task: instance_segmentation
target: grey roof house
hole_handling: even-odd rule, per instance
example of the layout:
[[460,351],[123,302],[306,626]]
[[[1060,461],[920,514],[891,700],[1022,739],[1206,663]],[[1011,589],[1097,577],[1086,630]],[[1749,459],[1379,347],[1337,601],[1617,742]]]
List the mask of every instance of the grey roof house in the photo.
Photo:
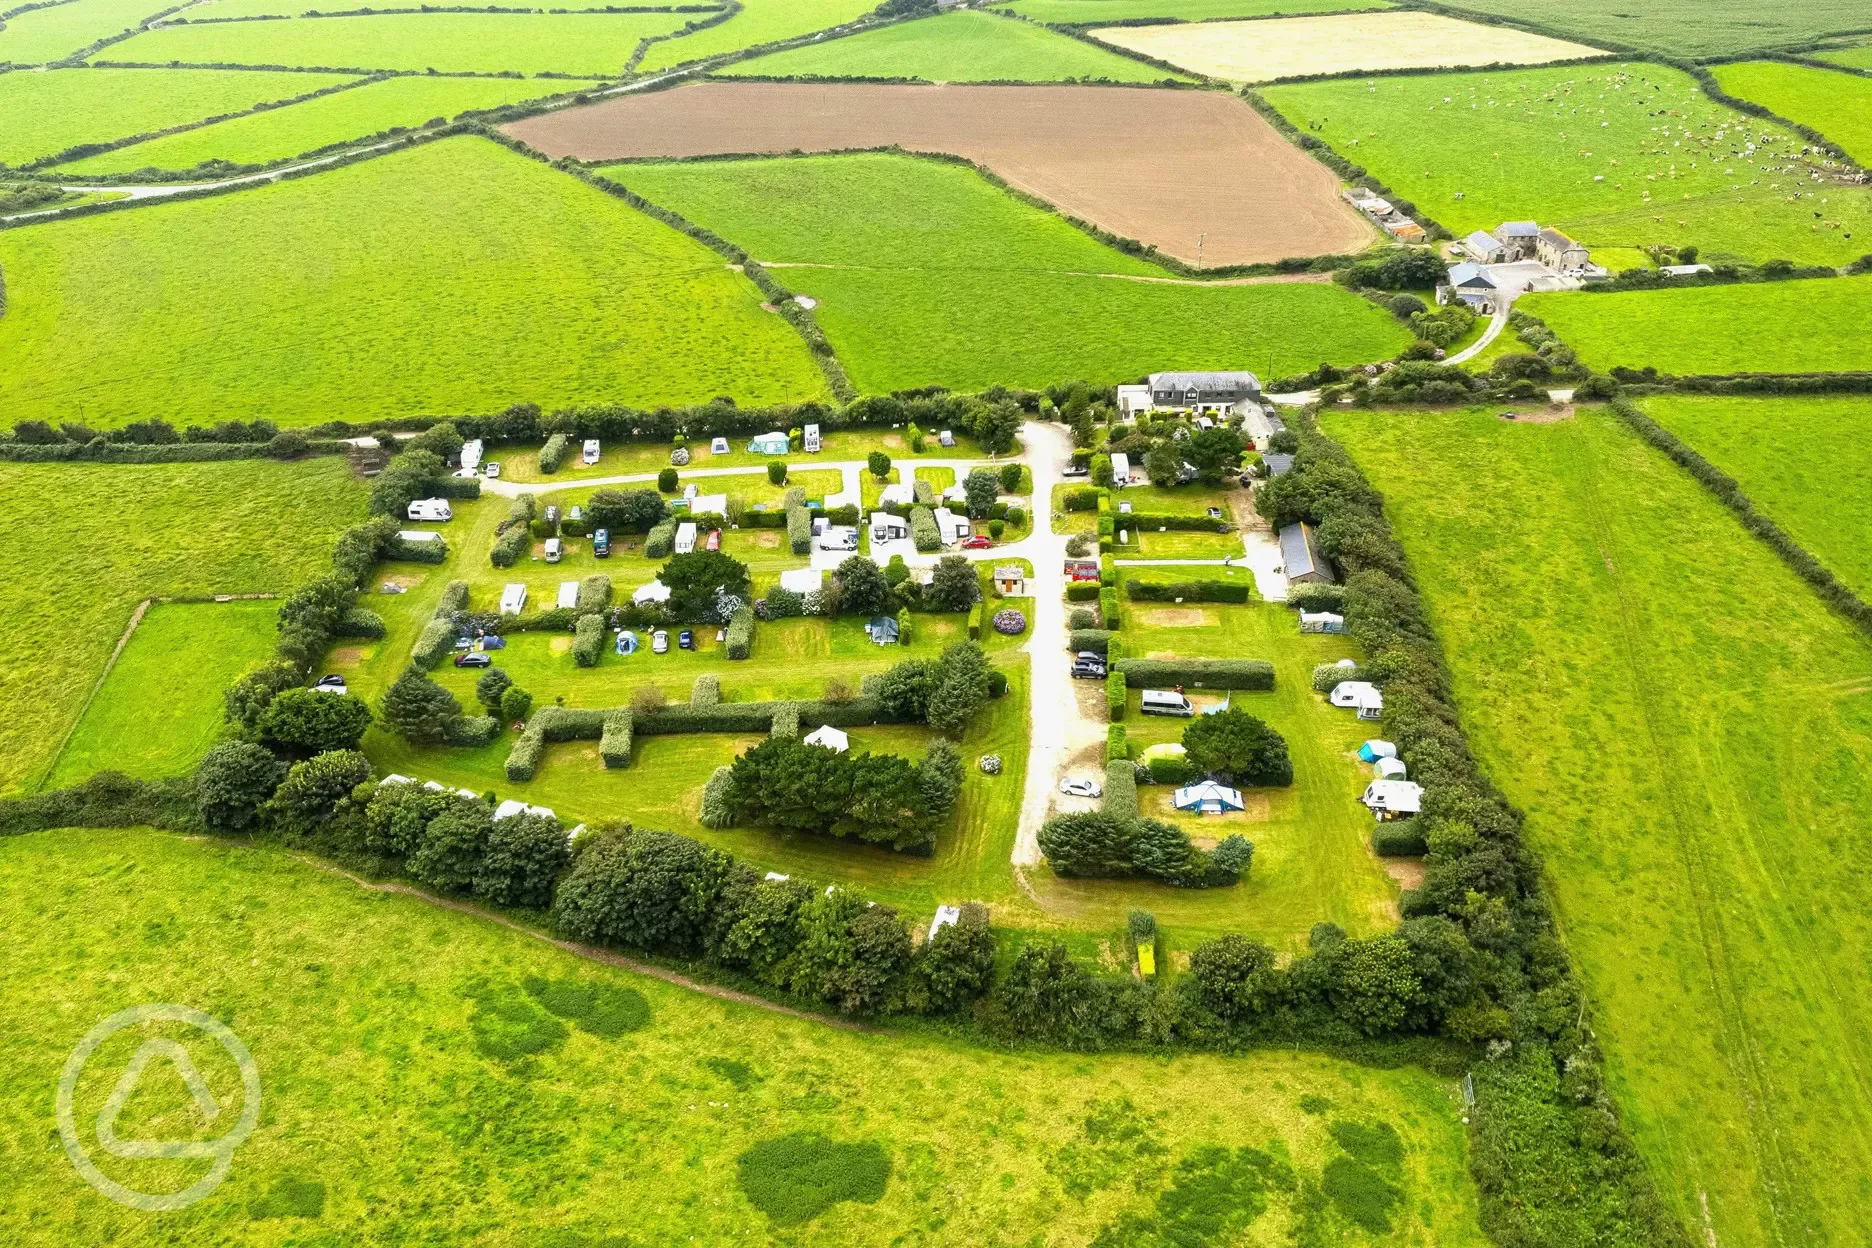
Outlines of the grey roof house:
[[1227,408],[1244,399],[1258,398],[1262,389],[1256,375],[1245,371],[1154,372],[1147,379],[1152,405],[1156,408]]
[[1297,522],[1282,527],[1278,535],[1287,580],[1291,583],[1333,583],[1336,579],[1326,558],[1318,551],[1311,526]]

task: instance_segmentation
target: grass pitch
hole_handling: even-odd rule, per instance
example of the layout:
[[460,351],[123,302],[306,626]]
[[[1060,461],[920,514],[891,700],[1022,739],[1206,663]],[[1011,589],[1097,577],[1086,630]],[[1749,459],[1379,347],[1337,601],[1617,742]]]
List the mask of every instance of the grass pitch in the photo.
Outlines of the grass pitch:
[[1711,67],[1711,71],[1726,93],[1767,107],[1777,114],[1819,131],[1862,165],[1872,161],[1872,79],[1777,61],[1729,63]]
[[1344,80],[1270,87],[1263,94],[1297,126],[1368,169],[1458,236],[1521,218],[1559,227],[1590,247],[1699,246],[1703,261],[1789,259],[1799,263],[1838,265],[1872,249],[1872,189],[1839,183],[1811,157],[1802,158],[1803,139],[1782,126],[1736,113],[1705,98],[1688,75],[1665,66],[1632,62],[1493,72]]
[[992,384],[1045,385],[1065,376],[1115,382],[1159,368],[1225,364],[1279,376],[1327,359],[1354,362],[1382,358],[1405,346],[1408,334],[1384,313],[1328,284],[1290,283],[1231,286],[1165,280],[1162,270],[1102,246],[1062,220],[1006,195],[966,168],[902,156],[844,156],[609,167],[607,175],[749,249],[792,288],[820,300],[816,315],[859,387],[879,391],[936,383],[967,390]]
[[1593,1025],[1608,1051],[1610,1080],[1653,1171],[1684,1225],[1705,1227],[1723,1245],[1861,1241],[1872,1235],[1872,1204],[1838,1195],[1872,1186],[1872,1058],[1862,1022],[1872,1003],[1872,888],[1854,850],[1872,831],[1872,643],[1827,610],[1766,546],[1751,537],[1694,480],[1598,410],[1547,426],[1506,422],[1489,410],[1430,414],[1331,412],[1324,419],[1382,490],[1447,653],[1473,746],[1493,778],[1527,814],[1530,841],[1543,854],[1562,929],[1599,1007]]
[[103,428],[158,411],[176,422],[266,417],[285,425],[502,409],[513,401],[689,403],[724,394],[752,403],[824,396],[824,380],[797,335],[780,317],[761,311],[758,291],[709,250],[608,195],[491,143],[461,136],[308,177],[198,201],[168,204],[0,232],[0,268],[7,276],[9,306],[0,323],[0,357],[29,362],[0,375],[0,406],[16,418],[81,419]]
[[[10,1138],[36,1140],[43,1164],[15,1166],[0,1226],[20,1242],[114,1242],[139,1235],[150,1215],[113,1204],[82,1181],[57,1150],[52,1090],[77,1039],[128,1001],[175,1001],[208,1011],[238,1034],[260,1071],[263,1113],[220,1188],[162,1223],[179,1242],[224,1238],[269,1248],[320,1236],[336,1241],[563,1244],[636,1243],[991,1244],[1036,1223],[1062,1248],[1105,1242],[1183,1242],[1217,1225],[1283,1244],[1301,1222],[1324,1241],[1482,1248],[1456,1084],[1412,1068],[1381,1070],[1288,1051],[1229,1058],[994,1052],[931,1035],[849,1031],[710,996],[560,950],[520,932],[406,896],[375,892],[278,851],[132,831],[37,833],[0,842],[0,914],[19,946],[0,1005],[0,1121]],[[74,1089],[75,1119],[98,1157],[92,1121],[139,1040],[162,1034],[184,1043],[221,1106],[242,1101],[237,1071],[200,1033],[157,1026],[120,1032],[97,1050]],[[1389,1230],[1368,1236],[1351,1221],[1371,1209],[1321,1176],[1349,1164],[1336,1138],[1381,1127],[1402,1155],[1384,1162]],[[125,1106],[119,1130],[170,1139],[195,1110],[161,1061]],[[102,1158],[113,1177],[172,1192],[201,1174],[203,1163]],[[1262,1150],[1285,1180],[1259,1183],[1237,1149]]]
[[978,12],[955,12],[924,20],[897,24],[862,34],[740,62],[719,71],[724,76],[871,78],[911,78],[935,82],[1048,82],[1070,80],[1149,82],[1183,77],[1027,23]]
[[1742,372],[1801,372],[1872,369],[1872,340],[1859,330],[1872,312],[1872,276],[1594,295],[1558,294],[1527,296],[1516,305],[1546,321],[1597,372],[1617,366],[1652,367],[1673,375],[1706,375]]
[[[868,0],[745,0],[740,11],[722,23],[653,43],[637,68],[648,72],[830,29],[862,17],[874,7]],[[688,19],[697,22],[708,21],[712,14],[693,14]]]
[[1363,9],[1383,9],[1391,6],[1383,0],[1017,0],[997,6],[1040,23],[1087,26],[1142,19],[1195,22],[1215,19],[1287,16],[1312,12],[1340,12]]

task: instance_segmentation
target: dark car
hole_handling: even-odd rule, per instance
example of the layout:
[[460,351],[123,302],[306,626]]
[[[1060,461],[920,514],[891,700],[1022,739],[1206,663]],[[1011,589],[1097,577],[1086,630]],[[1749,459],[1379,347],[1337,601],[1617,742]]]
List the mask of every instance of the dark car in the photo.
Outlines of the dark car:
[[599,558],[608,558],[611,553],[608,529],[600,528],[593,533],[593,554]]
[[678,642],[679,649],[692,650],[696,648],[693,630],[683,630],[679,633]]
[[472,651],[457,655],[454,659],[454,666],[461,668],[480,668],[492,666],[493,661],[492,657],[485,653]]
[[1107,675],[1107,665],[1105,659],[1092,652],[1081,652],[1075,657],[1070,674],[1075,678],[1086,679],[1104,679]]

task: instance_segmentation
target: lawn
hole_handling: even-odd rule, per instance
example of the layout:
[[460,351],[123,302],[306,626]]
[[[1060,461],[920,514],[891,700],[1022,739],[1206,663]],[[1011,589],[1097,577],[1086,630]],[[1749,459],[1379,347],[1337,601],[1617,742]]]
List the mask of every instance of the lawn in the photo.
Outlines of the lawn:
[[1129,279],[1162,275],[1162,270],[1098,244],[1059,218],[1006,195],[965,167],[906,156],[862,155],[608,166],[608,175],[749,249],[787,284],[819,300],[816,316],[861,390],[884,391],[933,384],[974,391],[995,383],[1041,387],[1072,376],[1106,383],[1174,367],[1243,367],[1281,376],[1327,359],[1349,362],[1384,358],[1405,345],[1409,334],[1385,313],[1326,283],[1225,286]]
[[685,403],[725,394],[753,403],[824,397],[824,380],[798,336],[781,318],[760,311],[758,291],[701,245],[596,189],[484,140],[460,136],[307,177],[230,194],[6,231],[0,239],[9,303],[0,325],[0,357],[29,362],[0,374],[0,407],[16,419],[73,420],[105,428],[157,412],[176,422],[265,417],[284,425],[499,410],[521,400],[552,408],[578,402]]
[[1199,21],[1215,19],[1285,16],[1315,12],[1339,12],[1390,7],[1386,0],[1018,0],[995,6],[1044,24],[1089,26],[1144,19]]
[[227,70],[126,70],[89,68],[0,75],[0,163],[16,167],[59,154],[77,145],[107,142],[249,108],[258,103],[293,98],[345,80],[342,76],[279,72]]
[[224,692],[247,667],[271,657],[276,640],[277,601],[258,599],[221,603],[162,603],[151,607],[82,716],[54,766],[46,787],[56,788],[81,782],[102,770],[118,770],[144,779],[186,774],[221,735],[224,723]]
[[[416,128],[431,120],[576,90],[588,84],[572,82],[542,82],[501,78],[412,75],[395,77],[294,105],[158,138],[60,166],[60,172],[76,175],[113,175],[149,168],[184,170],[212,161],[256,166],[286,160],[323,148],[372,135],[394,127]],[[173,71],[163,77],[181,77],[206,71]],[[251,71],[230,71],[230,77],[252,77]],[[278,75],[303,80],[307,74]]]
[[1527,296],[1516,306],[1541,318],[1597,372],[1617,366],[1652,367],[1672,375],[1707,375],[1743,372],[1809,372],[1872,369],[1872,339],[1860,331],[1872,311],[1872,276],[1596,295],[1556,294]]
[[1609,1077],[1645,1157],[1680,1220],[1731,1246],[1863,1241],[1872,1235],[1872,1202],[1840,1195],[1872,1190],[1872,1061],[1862,1023],[1872,1005],[1872,888],[1858,854],[1872,828],[1872,643],[1825,608],[1764,544],[1751,537],[1690,477],[1599,410],[1548,426],[1506,422],[1486,410],[1429,414],[1331,412],[1325,420],[1382,491],[1447,654],[1470,741],[1491,777],[1525,813],[1531,845],[1542,854],[1561,927],[1598,1007],[1591,1024],[1607,1050]]
[[[218,1190],[162,1223],[177,1243],[222,1239],[269,1248],[315,1237],[344,1241],[552,1244],[1004,1242],[1038,1224],[1059,1248],[1116,1241],[1114,1223],[1175,1230],[1217,1222],[1285,1243],[1299,1218],[1291,1188],[1234,1179],[1233,1171],[1171,1186],[1180,1165],[1204,1147],[1261,1149],[1315,1194],[1347,1124],[1384,1124],[1399,1137],[1390,1233],[1367,1238],[1342,1211],[1371,1212],[1330,1181],[1307,1228],[1331,1241],[1482,1246],[1457,1085],[1414,1068],[1378,1069],[1291,1051],[1179,1058],[992,1051],[932,1035],[850,1031],[711,996],[563,951],[523,933],[405,896],[374,893],[281,851],[130,830],[46,832],[0,842],[0,915],[18,937],[0,1010],[0,1053],[11,1076],[0,1093],[0,1120],[9,1138],[35,1140],[42,1164],[13,1164],[0,1226],[19,1242],[123,1242],[146,1234],[149,1215],[113,1204],[86,1186],[58,1154],[52,1090],[76,1040],[127,1002],[170,1001],[207,1010],[237,1033],[260,1071],[263,1113]],[[160,1025],[108,1039],[86,1066],[73,1094],[82,1140],[108,1173],[153,1190],[175,1191],[202,1172],[201,1163],[114,1160],[97,1149],[92,1120],[139,1039],[162,1034],[184,1043],[221,1106],[242,1100],[234,1066],[197,1032]],[[877,1187],[853,1200],[826,1199],[771,1219],[737,1179],[758,1145],[818,1136],[873,1164]],[[527,982],[593,990],[635,1007],[635,1028],[610,1035],[560,1023],[532,1001]],[[183,1096],[162,1062],[124,1108],[123,1133],[172,1139]]]
[[[829,29],[862,17],[874,7],[869,0],[745,0],[740,11],[726,21],[687,35],[654,42],[636,68],[645,73],[683,63],[708,58]],[[712,14],[687,15],[690,21],[707,21]]]
[[1660,394],[1644,401],[1644,410],[1737,481],[1759,510],[1773,519],[1862,597],[1872,598],[1872,554],[1864,539],[1872,530],[1872,492],[1842,485],[1872,481],[1872,444],[1864,435],[1872,416],[1872,400],[1862,397],[1808,397],[1736,398]]
[[1460,8],[1529,23],[1554,33],[1692,58],[1732,54],[1802,42],[1830,32],[1864,29],[1867,21],[1861,0],[1752,0],[1747,5],[1713,6],[1698,0],[1463,0]]
[[1718,83],[1729,94],[1765,106],[1777,114],[1818,131],[1862,165],[1872,161],[1872,79],[1777,61],[1729,63],[1710,67]]
[[[0,62],[29,65],[53,62],[76,53],[98,41],[134,28],[141,22],[171,6],[164,0],[76,0],[18,13],[6,19],[4,29],[0,29]],[[11,11],[21,7],[16,2],[0,11]]]
[[641,39],[679,29],[686,17],[673,13],[466,13],[440,12],[169,25],[149,30],[105,50],[101,58],[113,62],[280,65],[292,67],[434,71],[445,73],[559,73],[618,79]]
[[1183,77],[1048,30],[1040,25],[966,10],[898,24],[852,36],[743,61],[718,71],[724,76],[805,77],[915,79],[936,82],[1053,82],[1069,80],[1103,80],[1138,83]]
[[[140,600],[155,595],[282,593],[325,571],[337,532],[361,517],[365,492],[339,458],[325,458],[300,464],[248,461],[219,464],[134,466],[0,464],[0,499],[7,521],[0,531],[0,610],[8,624],[0,640],[0,795],[15,795],[43,780]],[[197,683],[173,672],[212,667],[203,689],[225,672],[225,659],[214,653],[184,654],[169,676],[191,690]],[[139,653],[132,661],[131,692],[148,683],[159,656]],[[196,744],[132,741],[116,744],[184,753]]]
[[1833,182],[1792,131],[1709,102],[1686,73],[1659,65],[1633,63],[1332,81],[1271,87],[1263,93],[1290,121],[1365,167],[1458,236],[1520,218],[1558,227],[1589,246],[1698,245],[1704,261],[1789,259],[1798,263],[1843,264],[1872,247],[1872,190]]

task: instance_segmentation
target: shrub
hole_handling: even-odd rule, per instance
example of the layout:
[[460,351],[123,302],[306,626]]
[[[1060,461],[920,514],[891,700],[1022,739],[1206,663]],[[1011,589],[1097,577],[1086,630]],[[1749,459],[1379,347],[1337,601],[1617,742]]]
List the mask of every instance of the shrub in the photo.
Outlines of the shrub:
[[357,787],[371,779],[372,769],[367,757],[354,750],[337,750],[319,754],[292,767],[266,807],[272,821],[286,831],[308,835],[333,817],[339,807]]
[[562,433],[555,433],[548,438],[538,456],[538,464],[541,472],[549,475],[557,472],[562,465],[569,451],[571,443],[569,436]]
[[1419,820],[1412,818],[1399,821],[1377,823],[1372,833],[1371,842],[1374,852],[1380,856],[1419,856],[1428,852],[1428,844]]
[[1105,629],[1109,631],[1118,631],[1122,625],[1122,616],[1118,591],[1115,587],[1102,587],[1099,592],[1100,611]]
[[634,733],[634,715],[628,708],[619,708],[607,712],[603,715],[599,749],[601,760],[606,768],[614,769],[628,767],[631,761]]
[[1024,507],[1017,505],[1008,505],[1005,517],[1005,523],[1018,529],[1027,523],[1027,512]]
[[646,540],[644,553],[647,560],[658,560],[668,558],[672,550],[678,523],[672,519],[653,526],[649,531]]
[[1153,783],[1163,785],[1182,785],[1188,783],[1195,773],[1187,757],[1172,755],[1162,755],[1150,759],[1146,765]]
[[1108,763],[1127,760],[1129,751],[1126,726],[1121,723],[1114,723],[1108,726],[1106,759]]
[[1127,932],[1133,942],[1141,946],[1154,944],[1157,934],[1157,925],[1154,915],[1148,911],[1132,909],[1127,916]]
[[372,720],[371,708],[363,699],[306,688],[292,688],[282,692],[272,700],[259,719],[259,734],[265,743],[309,755],[326,751],[355,749]]
[[1005,531],[1006,525],[1002,519],[991,519],[988,524],[989,536],[993,539],[1000,539]]
[[772,619],[796,618],[804,614],[804,596],[796,592],[780,586],[769,591],[766,597],[762,600],[766,605],[765,618]]
[[214,746],[203,758],[195,773],[195,793],[198,811],[203,822],[213,830],[236,832],[243,831],[253,826],[263,805],[270,799],[285,773],[285,767],[270,751],[256,744],[232,741]]
[[891,469],[891,460],[889,455],[880,450],[873,450],[867,457],[867,465],[868,469],[874,477],[881,481],[887,480]]
[[766,467],[767,476],[770,483],[777,486],[785,483],[788,475],[788,467],[785,462],[776,460],[768,463]]
[[505,530],[500,534],[490,551],[490,561],[493,566],[503,568],[513,566],[530,548],[531,535],[529,525],[520,525]]
[[983,607],[982,603],[976,603],[970,608],[967,621],[968,637],[972,640],[980,640],[983,615]]
[[1345,587],[1340,584],[1311,584],[1290,585],[1286,605],[1296,611],[1341,613],[1344,609],[1346,594]]
[[703,826],[717,829],[732,826],[734,819],[733,779],[731,766],[723,765],[717,767],[704,787],[698,822]]
[[[1022,634],[1028,625],[1024,612],[1014,609],[1003,609],[995,613],[992,619],[992,625],[996,632],[1010,636]],[[980,611],[980,603],[974,610]]]
[[1091,628],[1074,628],[1069,633],[1069,650],[1075,655],[1081,652],[1091,652],[1102,656],[1107,654],[1113,634],[1106,630]]
[[1311,678],[1311,687],[1315,692],[1326,694],[1342,682],[1364,680],[1369,674],[1354,664],[1324,663],[1315,666]]
[[658,489],[661,493],[674,493],[679,487],[679,475],[677,469],[673,467],[665,467],[659,471],[657,479]]
[[690,701],[692,707],[710,707],[718,705],[721,701],[721,694],[719,677],[712,673],[698,676],[692,686]]
[[1137,774],[1135,766],[1128,760],[1107,761],[1106,779],[1101,809],[1106,814],[1128,820],[1135,820],[1139,813],[1139,800],[1137,790]]
[[928,553],[940,550],[942,546],[940,533],[935,522],[932,508],[925,506],[916,506],[911,508],[910,521],[911,536],[916,549],[920,552]]
[[581,579],[575,609],[582,615],[605,611],[611,603],[613,590],[610,577],[603,574],[592,574]]
[[1108,716],[1112,722],[1122,720],[1126,712],[1127,692],[1126,679],[1122,672],[1115,670],[1108,671],[1106,688],[1107,692]]
[[1267,691],[1274,689],[1274,670],[1271,664],[1262,660],[1230,659],[1190,659],[1158,660],[1127,658],[1116,661],[1117,669],[1131,687],[1159,688],[1183,685],[1192,687]]
[[343,614],[333,635],[341,638],[374,640],[383,638],[387,632],[387,626],[382,616],[376,612],[363,607],[353,606]]
[[424,670],[432,669],[451,653],[459,631],[456,625],[449,619],[437,618],[425,625],[412,646],[411,661]]
[[936,496],[933,484],[926,479],[918,478],[912,482],[912,504],[933,507],[936,501]]
[[1098,624],[1096,613],[1090,609],[1082,608],[1075,608],[1068,613],[1068,627],[1070,631],[1077,632],[1095,630]]
[[592,614],[579,617],[574,629],[575,635],[572,652],[576,664],[581,667],[594,667],[598,665],[604,646],[606,631],[603,615]]
[[1066,877],[1095,878],[1130,874],[1132,822],[1100,811],[1060,815],[1044,823],[1039,833],[1039,847],[1056,873]]
[[1247,582],[1213,581],[1153,582],[1130,579],[1126,584],[1127,595],[1134,601],[1163,601],[1209,602],[1244,604],[1250,601],[1250,588]]
[[1064,512],[1093,511],[1097,508],[1102,495],[1098,489],[1088,486],[1068,488],[1061,493],[1061,505]]
[[477,700],[491,711],[499,707],[504,693],[513,683],[509,674],[501,667],[490,667],[477,679],[475,690]]
[[499,704],[499,716],[503,721],[514,723],[525,721],[532,710],[533,699],[531,694],[517,686],[510,686],[502,692]]
[[1099,598],[1101,587],[1096,583],[1088,581],[1068,582],[1066,589],[1066,600],[1075,602],[1094,601]]

